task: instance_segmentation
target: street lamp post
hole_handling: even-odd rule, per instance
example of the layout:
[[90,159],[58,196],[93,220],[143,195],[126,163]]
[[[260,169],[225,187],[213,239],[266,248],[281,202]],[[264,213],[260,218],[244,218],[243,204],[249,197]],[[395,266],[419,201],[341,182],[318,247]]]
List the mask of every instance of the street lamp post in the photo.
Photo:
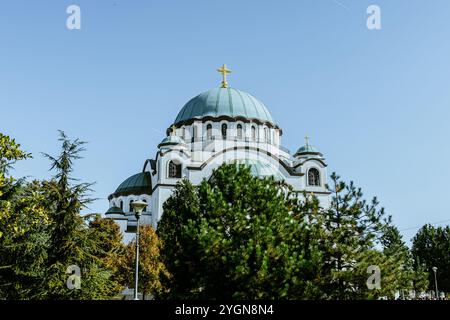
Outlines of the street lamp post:
[[135,201],[131,203],[132,209],[134,210],[137,221],[136,236],[136,251],[135,272],[135,281],[134,296],[134,300],[139,300],[138,297],[138,278],[139,256],[139,222],[141,214],[143,210],[147,205],[147,203],[143,201]]
[[437,267],[433,267],[432,269],[434,273],[435,283],[436,299],[439,299],[438,289],[437,280],[437,274],[436,276],[437,271]]

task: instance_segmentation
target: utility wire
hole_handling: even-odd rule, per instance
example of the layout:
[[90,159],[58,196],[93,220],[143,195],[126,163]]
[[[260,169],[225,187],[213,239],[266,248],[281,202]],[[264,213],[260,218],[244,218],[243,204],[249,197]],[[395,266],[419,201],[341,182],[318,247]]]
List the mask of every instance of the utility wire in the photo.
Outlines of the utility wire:
[[[438,221],[436,222],[428,223],[426,224],[434,225],[443,223],[448,222],[450,222],[450,219],[445,219],[447,220]],[[422,227],[423,226],[420,226],[416,227],[411,227],[399,230],[400,232],[403,231],[418,229]]]

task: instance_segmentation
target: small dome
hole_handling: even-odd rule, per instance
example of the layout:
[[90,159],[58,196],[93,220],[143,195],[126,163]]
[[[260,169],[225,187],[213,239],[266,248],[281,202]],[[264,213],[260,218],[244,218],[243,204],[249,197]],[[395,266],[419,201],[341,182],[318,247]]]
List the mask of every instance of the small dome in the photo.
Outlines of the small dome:
[[190,100],[181,110],[175,120],[175,125],[193,119],[201,119],[207,117],[217,118],[224,116],[232,118],[244,118],[252,120],[256,120],[268,124],[275,125],[272,116],[263,103],[248,93],[232,88],[214,88],[199,95]]
[[297,150],[296,154],[307,153],[320,153],[316,147],[310,145],[306,145],[301,147]]
[[256,177],[265,178],[272,176],[276,181],[280,181],[284,180],[284,178],[280,172],[272,165],[271,164],[262,162],[258,160],[248,159],[245,159],[241,160],[234,160],[229,163],[234,163],[238,165],[242,164],[249,167],[250,169],[251,174]]
[[150,173],[146,171],[147,172],[142,172],[134,175],[128,178],[120,184],[116,190],[110,197],[110,198],[114,197],[130,195],[151,194],[152,190],[151,178]]
[[110,207],[106,213],[105,214],[105,215],[116,214],[124,214],[123,210],[120,208],[116,206],[112,206],[114,207]]
[[162,146],[174,145],[185,144],[185,141],[181,138],[175,135],[170,135],[166,137],[165,137],[158,146],[159,149]]
[[305,138],[305,145],[299,148],[295,154],[295,155],[308,154],[313,154],[322,155],[317,148],[309,144],[309,138],[307,135]]

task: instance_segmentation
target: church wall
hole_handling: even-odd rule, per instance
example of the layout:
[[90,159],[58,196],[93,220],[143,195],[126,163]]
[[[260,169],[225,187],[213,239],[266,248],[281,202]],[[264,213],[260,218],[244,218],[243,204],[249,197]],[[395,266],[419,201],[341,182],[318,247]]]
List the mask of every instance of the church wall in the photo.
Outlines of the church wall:
[[[182,176],[187,178],[195,185],[199,185],[204,178],[209,178],[213,170],[225,162],[247,159],[260,161],[264,163],[268,163],[283,176],[285,181],[292,186],[294,190],[299,191],[305,190],[309,192],[314,192],[323,207],[329,207],[329,196],[326,192],[325,186],[327,177],[326,167],[320,161],[308,161],[294,170],[305,174],[301,176],[292,176],[280,162],[282,161],[291,167],[307,159],[306,157],[301,159],[294,159],[285,151],[279,148],[281,139],[279,130],[262,125],[240,121],[233,122],[223,121],[196,121],[189,125],[185,125],[175,130],[175,134],[180,137],[186,142],[186,146],[179,145],[162,148],[160,153],[156,159],[156,174],[152,176],[152,187],[158,186],[151,195],[136,196],[132,195],[115,198],[110,201],[110,206],[115,205],[119,206],[119,201],[123,201],[123,212],[129,212],[129,201],[145,199],[149,204],[151,215],[142,216],[142,224],[151,223],[155,229],[163,211],[163,204],[172,194],[174,186],[180,179],[168,177],[168,162],[173,161],[182,165]],[[307,186],[307,170],[313,167],[320,171],[321,187]],[[116,220],[119,224],[122,232],[127,229],[127,220]],[[227,139],[222,141],[222,124],[227,124]],[[242,139],[237,139],[237,127],[239,123],[243,126]],[[212,124],[212,140],[207,139],[207,124]],[[128,213],[129,225],[135,223],[134,215]],[[252,126],[256,127],[256,142],[252,138]],[[200,168],[203,164],[202,170],[192,170],[187,167]],[[265,130],[269,133],[269,141],[266,141]],[[196,134],[194,142],[190,139]],[[267,153],[273,154],[274,158],[268,155]],[[184,153],[179,151],[184,148]],[[299,192],[299,197],[303,196]]]
[[152,219],[151,224],[152,224],[155,229],[157,225],[157,221],[159,221],[160,217],[160,212],[158,211],[159,205],[158,200],[159,198],[160,188],[158,188],[154,190],[152,194],[152,200],[151,205]]
[[169,164],[172,160],[176,164],[181,164],[182,168],[182,176],[184,176],[186,172],[186,167],[189,163],[188,159],[181,157],[179,153],[175,152],[169,152],[158,159],[160,169],[159,174],[159,178],[156,184],[175,184],[179,180],[175,178],[169,178]]
[[[280,138],[278,130],[269,127],[265,125],[261,125],[254,123],[248,123],[241,121],[226,121],[228,120],[214,121],[210,120],[204,122],[200,121],[196,121],[189,125],[184,125],[181,127],[176,129],[176,134],[180,137],[184,139],[187,144],[191,144],[193,136],[195,141],[207,140],[207,128],[208,124],[212,124],[212,135],[216,140],[221,138],[222,134],[222,124],[227,124],[227,139],[237,139],[237,125],[241,124],[243,128],[242,137],[243,135],[243,140],[252,141],[251,125],[256,128],[256,139],[261,142],[266,142],[264,129],[268,129],[270,143],[276,145],[280,145]],[[194,126],[196,129],[196,136],[194,136]]]
[[114,205],[120,208],[120,204],[121,200],[123,202],[123,206],[122,210],[125,212],[130,212],[130,202],[131,200],[135,201],[140,200],[144,200],[148,203],[152,202],[151,201],[151,196],[149,195],[144,194],[142,195],[135,195],[121,196],[114,198],[110,201],[110,206]]
[[[202,181],[203,177],[208,177],[212,174],[212,170],[218,167],[223,163],[233,161],[237,159],[244,160],[242,159],[256,160],[260,161],[264,163],[270,163],[273,168],[281,173],[283,177],[287,180],[291,180],[293,179],[300,180],[300,177],[291,178],[285,168],[281,166],[279,162],[263,153],[252,150],[239,149],[237,150],[231,150],[219,155],[211,159],[209,163],[200,171],[194,170],[188,172],[188,177],[190,181],[194,184],[198,184]],[[293,184],[299,185],[294,182]]]
[[[318,191],[323,192],[327,191],[325,187],[325,186],[327,182],[327,169],[321,162],[313,160],[310,160],[306,162],[301,166],[301,172],[305,173],[304,174],[304,183],[303,188],[307,190],[307,191],[320,192]],[[316,168],[319,171],[320,175],[320,185],[319,187],[313,186],[309,186],[307,182],[308,176],[308,170],[312,168]]]
[[[329,208],[331,203],[330,200],[331,200],[329,195],[327,194],[320,194],[314,193],[314,195],[319,201],[319,203],[321,208]],[[302,193],[301,192],[297,194],[297,195],[299,199],[304,200],[304,197]]]
[[115,220],[117,219],[114,220],[118,225],[121,233],[124,234],[127,228],[127,220]]
[[152,211],[153,215],[152,216],[152,224],[156,227],[157,222],[161,219],[161,216],[163,212],[163,205],[165,201],[169,198],[173,191],[173,187],[161,186],[156,189],[154,193],[154,197],[155,201],[153,202]]

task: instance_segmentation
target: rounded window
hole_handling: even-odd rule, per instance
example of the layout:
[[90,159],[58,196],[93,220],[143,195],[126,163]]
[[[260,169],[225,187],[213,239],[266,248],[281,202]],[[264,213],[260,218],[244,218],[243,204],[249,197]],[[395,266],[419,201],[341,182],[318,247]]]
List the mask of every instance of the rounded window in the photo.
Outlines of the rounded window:
[[208,140],[212,139],[212,125],[210,124],[208,124],[206,128],[207,134],[207,138]]
[[177,164],[173,161],[170,161],[168,165],[168,178],[181,178],[181,164]]
[[269,132],[268,128],[264,128],[264,136],[265,142],[270,142]]
[[311,186],[320,186],[320,175],[319,171],[315,168],[311,168],[308,172],[308,185]]
[[135,201],[131,200],[130,199],[129,206],[129,212],[133,212],[134,211],[133,208],[132,203]]
[[242,126],[243,125],[239,124],[237,126],[237,137],[238,139],[242,139],[242,134],[243,136],[242,131]]
[[227,126],[226,124],[222,124],[221,128],[222,138],[225,139],[227,138]]

